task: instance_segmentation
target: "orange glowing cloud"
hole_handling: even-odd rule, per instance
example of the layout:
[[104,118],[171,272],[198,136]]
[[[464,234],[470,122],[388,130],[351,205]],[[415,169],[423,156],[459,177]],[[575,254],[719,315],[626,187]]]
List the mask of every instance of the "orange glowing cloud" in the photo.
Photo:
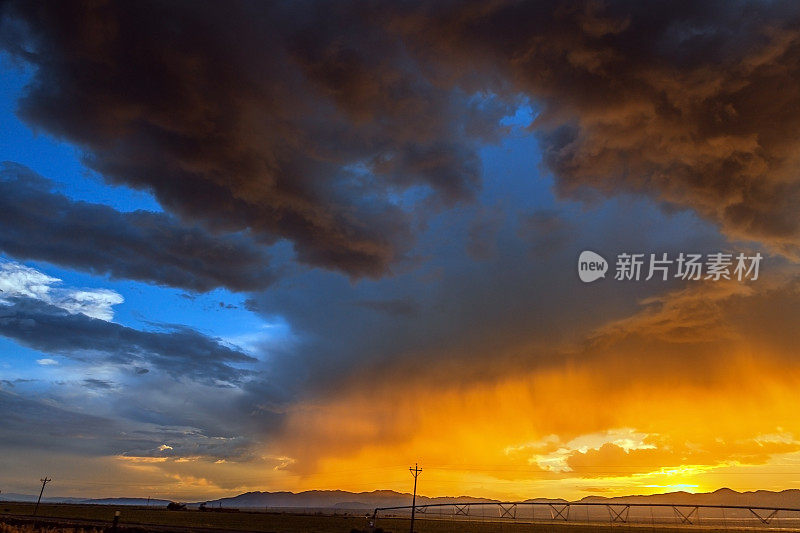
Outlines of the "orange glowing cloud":
[[[434,387],[429,375],[413,381],[400,380],[373,390],[365,381],[321,401],[294,406],[277,448],[297,462],[288,468],[298,475],[297,486],[363,489],[371,485],[407,489],[405,463],[419,461],[427,468],[423,492],[433,495],[472,493],[530,497],[556,487],[561,495],[576,497],[603,481],[617,493],[658,492],[677,485],[712,490],[721,486],[752,488],[752,475],[742,473],[753,465],[770,466],[800,456],[800,423],[796,418],[800,372],[784,363],[790,358],[791,331],[775,304],[797,302],[797,284],[789,281],[755,291],[735,286],[709,285],[693,292],[680,290],[643,302],[641,312],[595,331],[580,348],[573,348],[559,365],[551,362],[528,369],[508,368],[503,377],[468,381],[441,378]],[[754,320],[742,320],[746,308],[769,314]]]

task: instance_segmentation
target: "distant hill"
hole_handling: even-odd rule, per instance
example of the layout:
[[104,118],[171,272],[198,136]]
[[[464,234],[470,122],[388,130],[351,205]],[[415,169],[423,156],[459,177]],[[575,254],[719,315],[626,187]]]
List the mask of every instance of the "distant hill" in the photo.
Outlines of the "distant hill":
[[[372,509],[376,507],[386,507],[411,505],[412,495],[407,493],[400,493],[389,490],[380,490],[356,493],[338,490],[308,491],[298,493],[286,492],[249,492],[234,497],[208,501],[210,507],[262,508],[321,508]],[[497,500],[470,497],[466,496],[452,497],[440,497],[432,498],[418,495],[416,500],[418,505],[434,503],[471,502],[497,502]]]
[[800,508],[800,489],[790,489],[776,492],[763,490],[747,492],[740,492],[727,488],[722,488],[710,493],[689,493],[682,491],[651,495],[639,495],[616,497],[589,496],[579,500],[583,502],[626,503],[659,503],[677,504],[735,505],[773,507]]
[[103,505],[132,505],[141,506],[145,505],[154,506],[166,506],[170,501],[170,500],[139,498],[108,498],[106,499],[92,499],[84,500],[80,503]]
[[[148,505],[148,500],[147,498],[113,498],[93,499],[69,497],[42,497],[42,503],[60,503],[83,504],[110,505]],[[0,493],[0,501],[23,502],[36,502],[38,495],[30,495],[14,493]],[[149,506],[166,506],[170,500],[152,499],[149,502]]]
[[526,503],[540,503],[544,504],[553,503],[560,503],[558,504],[568,503],[566,499],[537,498],[529,499],[523,501]]
[[[345,491],[309,491],[297,493],[287,492],[248,492],[238,496],[210,501],[210,506],[246,508],[312,508],[371,509],[377,507],[406,506],[411,504],[412,494],[384,490],[356,493]],[[578,501],[583,502],[626,503],[661,503],[685,505],[705,504],[710,505],[738,505],[768,507],[783,507],[800,509],[800,489],[791,489],[777,492],[769,491],[739,492],[726,488],[709,493],[700,493],[694,494],[681,491],[654,495],[636,495],[616,497],[588,496]],[[455,497],[435,497],[417,496],[417,505],[458,502],[495,503],[499,500],[463,496]],[[524,501],[531,503],[567,503],[564,499],[535,498]]]
[[[411,504],[412,494],[387,490],[356,493],[338,490],[316,490],[296,493],[290,492],[248,492],[232,497],[206,501],[208,507],[237,508],[247,509],[282,508],[369,510],[378,507],[406,506]],[[583,498],[580,502],[615,503],[659,503],[683,505],[739,505],[759,507],[783,507],[800,509],[800,490],[792,489],[776,492],[763,490],[748,492],[739,492],[726,488],[712,492],[692,494],[683,491],[652,495],[635,495],[615,497],[591,496]],[[47,503],[73,503],[107,505],[147,505],[147,498],[111,498],[97,499],[54,497],[46,497],[41,500]],[[452,497],[435,497],[417,496],[417,505],[440,503],[496,503],[500,500],[464,496]],[[0,501],[34,502],[38,496],[12,493],[0,493]],[[562,499],[535,498],[524,501],[532,503],[568,503]],[[170,500],[152,499],[148,502],[152,506],[166,506]],[[201,502],[194,502],[189,507],[198,507]]]

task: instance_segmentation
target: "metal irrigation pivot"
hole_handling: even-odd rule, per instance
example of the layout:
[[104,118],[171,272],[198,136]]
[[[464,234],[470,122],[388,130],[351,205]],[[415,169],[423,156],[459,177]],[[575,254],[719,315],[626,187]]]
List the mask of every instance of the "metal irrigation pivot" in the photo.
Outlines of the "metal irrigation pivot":
[[409,469],[411,473],[414,478],[414,485],[412,503],[411,523],[410,528],[410,533],[414,533],[415,507],[416,491],[417,483],[417,479],[419,475],[422,471],[422,469],[418,468],[418,464],[416,462],[414,467],[410,467]]

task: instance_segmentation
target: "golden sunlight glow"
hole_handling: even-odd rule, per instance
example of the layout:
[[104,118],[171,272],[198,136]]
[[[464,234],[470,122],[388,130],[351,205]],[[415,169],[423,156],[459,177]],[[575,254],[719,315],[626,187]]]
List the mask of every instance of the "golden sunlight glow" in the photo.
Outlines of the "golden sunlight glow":
[[293,411],[283,444],[307,470],[297,479],[297,488],[342,488],[358,491],[380,487],[408,490],[409,481],[404,465],[419,461],[426,469],[420,484],[423,494],[438,495],[481,494],[512,499],[542,496],[576,498],[591,493],[618,494],[666,492],[672,490],[705,491],[727,486],[736,489],[781,488],[782,479],[757,474],[777,460],[795,460],[800,450],[800,421],[796,420],[798,378],[765,361],[741,356],[728,358],[724,367],[696,382],[675,382],[667,375],[649,376],[635,370],[612,380],[599,368],[614,364],[613,360],[597,360],[492,384],[435,391],[425,385],[411,393],[399,386],[376,397],[360,389],[332,404],[304,406]]

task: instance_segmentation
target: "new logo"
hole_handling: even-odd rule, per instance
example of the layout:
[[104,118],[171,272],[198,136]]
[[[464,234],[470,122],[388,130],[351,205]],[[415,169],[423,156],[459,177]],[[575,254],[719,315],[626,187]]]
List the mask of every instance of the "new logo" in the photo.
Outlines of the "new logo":
[[605,278],[605,274],[608,269],[608,263],[603,257],[596,253],[588,250],[581,253],[578,260],[578,274],[581,280],[587,283],[592,282],[600,278]]

